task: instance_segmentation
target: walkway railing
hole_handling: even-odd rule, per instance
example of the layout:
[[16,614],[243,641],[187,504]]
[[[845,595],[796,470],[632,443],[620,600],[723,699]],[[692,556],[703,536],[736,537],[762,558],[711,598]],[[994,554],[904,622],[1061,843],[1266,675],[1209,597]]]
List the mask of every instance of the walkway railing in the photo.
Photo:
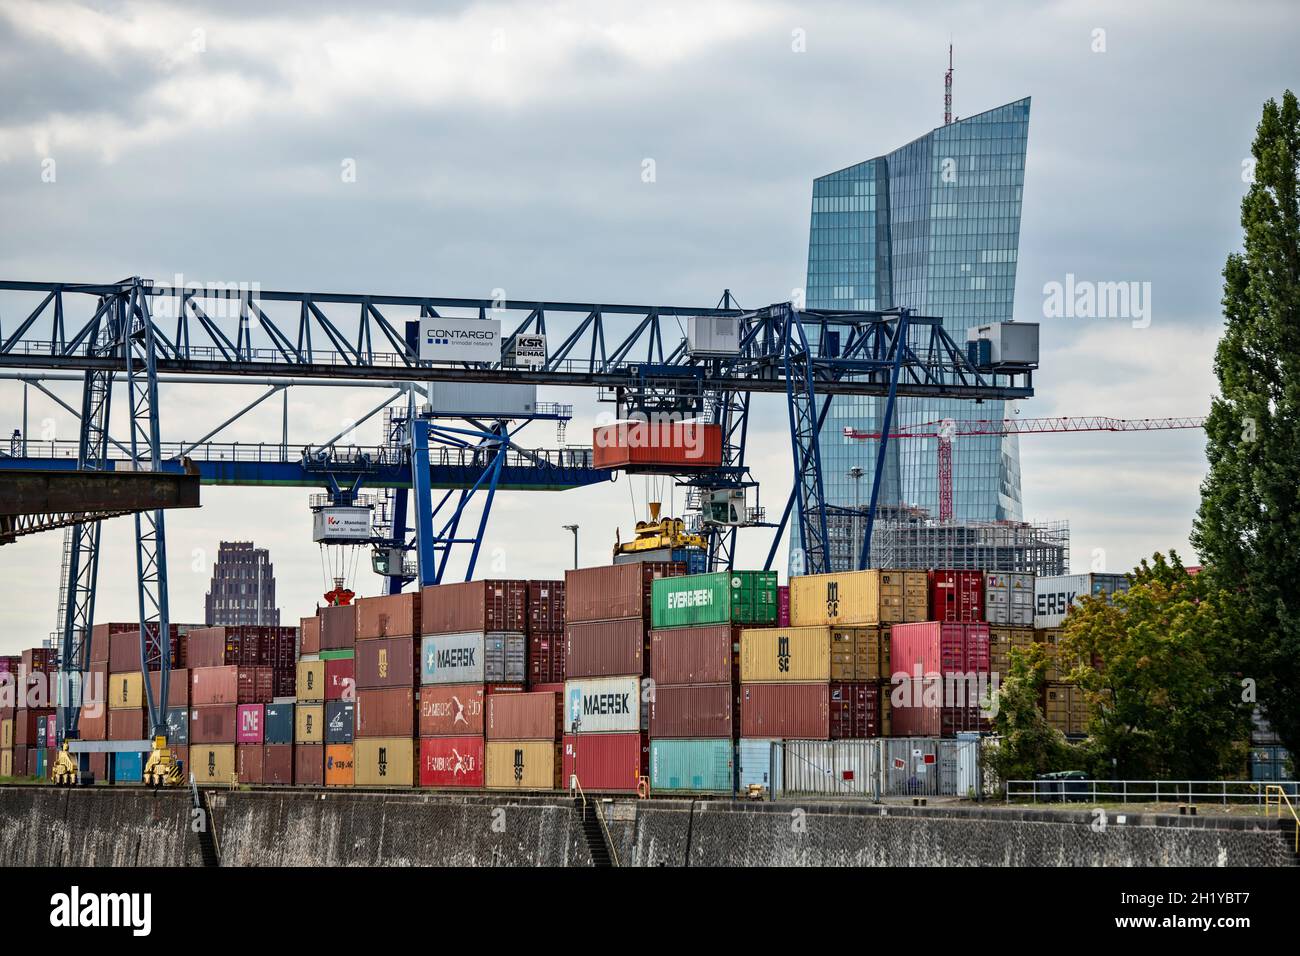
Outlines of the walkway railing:
[[[614,867],[620,867],[615,846],[603,814],[597,802],[594,811],[604,836],[605,842],[611,857]],[[583,790],[576,774],[570,774],[570,786],[571,794],[575,793],[582,800],[582,811],[585,818],[590,802]]]
[[1279,785],[1267,785],[1265,797],[1266,814],[1270,815],[1269,810],[1276,806],[1279,822],[1282,818],[1283,804],[1292,817],[1295,824],[1294,831],[1294,851],[1300,855],[1300,818],[1286,791]]
[[1269,792],[1274,791],[1300,799],[1300,782],[1286,781],[1271,784],[1259,781],[1131,780],[1049,779],[1045,780],[1015,780],[1006,782],[1005,802],[1042,802],[1087,801],[1095,803],[1164,802],[1251,804],[1266,807]]

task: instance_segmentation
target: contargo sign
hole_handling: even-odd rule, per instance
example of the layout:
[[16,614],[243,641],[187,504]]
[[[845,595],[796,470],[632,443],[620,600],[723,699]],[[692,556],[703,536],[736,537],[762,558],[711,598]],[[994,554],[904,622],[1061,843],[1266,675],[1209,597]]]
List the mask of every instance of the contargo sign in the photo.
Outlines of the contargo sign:
[[320,510],[314,513],[313,540],[317,542],[326,541],[367,540],[372,536],[370,524],[372,511],[368,508],[350,507],[334,507]]
[[434,317],[419,319],[419,360],[440,363],[459,363],[464,362],[495,363],[501,361],[501,322],[493,319],[458,319]]

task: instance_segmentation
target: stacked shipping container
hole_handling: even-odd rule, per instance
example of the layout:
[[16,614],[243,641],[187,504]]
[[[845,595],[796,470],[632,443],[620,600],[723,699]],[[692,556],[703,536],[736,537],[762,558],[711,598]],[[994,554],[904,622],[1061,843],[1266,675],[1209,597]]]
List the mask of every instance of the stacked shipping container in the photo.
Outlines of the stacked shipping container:
[[[340,673],[334,679],[339,682],[338,700],[328,701],[325,783],[330,786],[355,786],[414,787],[418,781],[416,740],[419,732],[421,643],[419,631],[427,599],[420,593],[408,593],[359,600],[353,677]],[[348,681],[355,681],[355,701],[349,721]],[[326,676],[327,695],[335,693],[332,681]]]

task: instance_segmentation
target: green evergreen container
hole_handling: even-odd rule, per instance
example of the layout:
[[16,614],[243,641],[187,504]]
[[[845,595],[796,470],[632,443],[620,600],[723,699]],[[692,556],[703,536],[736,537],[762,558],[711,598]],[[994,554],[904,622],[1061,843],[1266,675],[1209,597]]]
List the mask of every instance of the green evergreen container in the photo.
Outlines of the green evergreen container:
[[704,739],[652,739],[650,757],[651,791],[717,792],[729,793],[734,791],[734,743],[728,738]]
[[733,571],[659,578],[652,584],[652,627],[659,628],[721,624],[750,625],[775,625],[777,621],[777,573],[773,571]]

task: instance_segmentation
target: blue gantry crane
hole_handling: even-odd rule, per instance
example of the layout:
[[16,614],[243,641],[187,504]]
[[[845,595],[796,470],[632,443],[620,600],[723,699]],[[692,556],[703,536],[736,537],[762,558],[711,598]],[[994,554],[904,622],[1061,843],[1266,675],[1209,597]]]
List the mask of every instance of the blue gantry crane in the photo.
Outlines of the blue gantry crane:
[[[661,414],[706,421],[723,429],[723,462],[681,478],[701,504],[741,500],[754,482],[744,461],[750,403],[754,393],[782,394],[786,399],[794,478],[766,563],[770,567],[787,524],[797,522],[806,574],[829,570],[828,532],[818,437],[835,395],[877,395],[887,399],[860,567],[865,566],[895,399],[906,396],[1009,401],[1032,396],[1037,353],[998,358],[998,350],[955,342],[938,317],[919,316],[906,309],[875,311],[807,310],[783,303],[742,311],[728,293],[712,308],[437,297],[265,291],[250,286],[169,286],[134,278],[107,284],[0,281],[0,320],[17,306],[21,319],[7,336],[0,325],[0,376],[38,382],[43,378],[80,374],[84,387],[74,471],[91,474],[121,467],[159,471],[193,466],[205,481],[258,484],[288,480],[327,487],[332,501],[347,502],[364,484],[386,490],[375,543],[394,591],[413,578],[424,586],[442,581],[453,547],[469,549],[467,577],[472,575],[494,494],[506,487],[572,487],[607,479],[584,450],[541,451],[520,447],[511,417],[454,415],[464,423],[447,424],[441,409],[419,404],[414,392],[439,383],[592,387],[631,419]],[[188,380],[235,384],[395,386],[407,409],[386,419],[385,443],[370,452],[341,452],[334,440],[292,454],[283,443],[212,456],[210,441],[167,446],[159,438],[158,384]],[[163,701],[169,664],[164,522],[161,509],[136,516],[142,670],[160,669]],[[62,670],[87,669],[98,560],[99,522],[88,519],[74,530],[69,595],[59,658]],[[705,507],[701,523],[713,567],[731,567],[737,525],[765,523],[744,511],[733,521]],[[132,398],[129,452],[109,435],[108,412],[114,377],[123,376]],[[41,456],[23,444],[17,456],[0,457],[0,469],[73,467],[71,454]],[[431,358],[424,348],[463,334],[488,346],[471,357]],[[76,707],[60,706],[60,733],[76,740]],[[477,528],[461,531],[466,506],[478,497],[484,504]],[[146,686],[152,733],[163,730],[160,705]],[[401,556],[413,546],[418,557],[412,569]],[[542,409],[523,421],[549,417]],[[393,404],[391,395],[371,415]]]

